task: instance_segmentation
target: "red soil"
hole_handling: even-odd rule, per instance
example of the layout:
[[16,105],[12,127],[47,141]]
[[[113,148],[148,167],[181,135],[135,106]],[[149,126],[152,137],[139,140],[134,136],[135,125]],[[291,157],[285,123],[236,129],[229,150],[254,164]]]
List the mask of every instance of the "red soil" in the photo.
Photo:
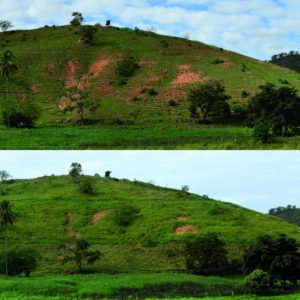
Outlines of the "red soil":
[[66,97],[62,97],[61,101],[59,102],[58,107],[61,111],[64,111],[67,107],[71,105],[71,101],[67,98]]
[[110,62],[110,59],[108,58],[103,58],[105,59],[101,59],[93,63],[90,68],[90,74],[92,77],[96,77]]
[[191,66],[190,64],[184,64],[180,65],[177,65],[177,68],[182,71],[186,70],[190,70]]
[[172,84],[177,85],[181,85],[189,83],[204,82],[204,78],[202,77],[198,74],[193,72],[187,71],[185,71],[178,75],[177,78],[173,80]]
[[185,216],[178,216],[177,219],[179,221],[186,221],[187,219],[187,217]]
[[177,228],[175,232],[176,235],[182,235],[189,232],[196,233],[198,232],[198,229],[196,227],[191,224],[188,224]]
[[67,87],[73,87],[78,85],[78,83],[75,77],[76,75],[76,63],[72,61],[68,61],[67,66],[66,84]]
[[91,224],[92,223],[94,225],[103,218],[108,215],[108,211],[104,211],[96,213],[92,216]]

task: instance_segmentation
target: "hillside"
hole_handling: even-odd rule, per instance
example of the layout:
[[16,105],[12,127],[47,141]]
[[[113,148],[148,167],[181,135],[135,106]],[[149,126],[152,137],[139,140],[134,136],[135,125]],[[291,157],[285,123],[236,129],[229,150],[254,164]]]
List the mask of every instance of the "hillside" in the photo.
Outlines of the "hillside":
[[[74,122],[74,113],[62,111],[66,104],[62,97],[66,87],[75,86],[85,86],[89,91],[91,96],[100,104],[100,108],[88,115],[90,122],[106,124],[157,124],[186,123],[190,121],[187,102],[185,98],[186,92],[189,88],[190,83],[201,82],[211,79],[223,80],[228,93],[232,97],[231,104],[245,104],[248,99],[241,97],[242,91],[252,94],[256,92],[259,85],[269,82],[279,85],[282,81],[287,81],[293,86],[300,89],[299,75],[293,71],[208,45],[179,38],[164,36],[149,32],[109,27],[99,27],[95,37],[94,45],[80,44],[78,32],[69,26],[61,27],[48,27],[32,30],[11,31],[5,34],[0,33],[0,53],[10,49],[16,57],[19,71],[10,78],[10,98],[16,97],[20,100],[29,99],[40,105],[43,113],[37,125],[42,126]],[[139,59],[139,68],[126,85],[119,85],[116,70],[117,63],[126,53],[132,53]],[[6,86],[3,80],[0,84],[0,90],[4,98]]]
[[[184,193],[181,191],[158,187],[151,184],[135,181],[108,179],[94,176],[94,195],[84,195],[78,191],[78,187],[68,176],[58,177],[45,177],[32,180],[19,180],[2,184],[0,200],[10,200],[18,214],[18,219],[10,233],[10,245],[23,246],[27,245],[39,250],[42,259],[37,273],[48,273],[74,270],[72,265],[63,266],[58,260],[58,246],[71,237],[81,237],[87,239],[92,245],[100,250],[104,255],[100,262],[95,265],[95,269],[107,272],[176,271],[185,271],[185,266],[183,256],[183,244],[186,240],[198,235],[203,235],[210,232],[216,232],[225,241],[231,257],[237,258],[241,256],[245,248],[259,235],[265,234],[276,235],[283,233],[295,238],[300,242],[300,228],[274,217],[265,215],[228,203],[212,200],[207,197]],[[126,227],[118,226],[113,219],[114,212],[119,206],[130,205],[140,210],[139,214],[132,224]]]
[[286,207],[280,207],[273,209],[270,210],[269,214],[276,217],[280,218],[290,223],[300,226],[300,208],[298,208],[294,206],[290,206]]
[[288,53],[281,53],[277,55],[272,56],[271,60],[270,61],[271,63],[293,70],[297,72],[300,72],[300,56],[299,52],[292,51]]

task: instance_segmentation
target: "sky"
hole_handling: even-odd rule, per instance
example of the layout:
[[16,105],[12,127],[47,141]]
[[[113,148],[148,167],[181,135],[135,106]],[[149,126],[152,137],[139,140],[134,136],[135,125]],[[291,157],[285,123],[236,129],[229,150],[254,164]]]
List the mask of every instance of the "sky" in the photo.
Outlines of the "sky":
[[146,182],[152,182],[160,186],[180,189],[184,185],[189,185],[190,192],[202,195],[207,195],[214,199],[234,203],[266,214],[270,208],[289,205],[295,205],[300,206],[300,151],[0,151],[0,170],[7,170],[16,179],[23,179],[40,177],[46,175],[61,175],[68,174],[69,168],[72,162],[81,163],[84,174],[89,175],[99,174],[103,177],[106,170],[112,171],[112,177],[140,180]]
[[159,33],[182,37],[189,33],[191,39],[200,41],[264,60],[269,59],[272,55],[293,50],[299,50],[300,32],[300,20],[299,16],[300,6],[300,0],[164,0],[42,0],[0,0],[0,19],[10,20],[17,29],[26,28],[34,28],[46,25],[61,25],[69,23],[72,11],[80,11],[84,16],[87,24],[104,23],[107,19],[111,19],[113,24],[124,27],[134,28],[136,26],[142,29],[148,29],[152,27]]

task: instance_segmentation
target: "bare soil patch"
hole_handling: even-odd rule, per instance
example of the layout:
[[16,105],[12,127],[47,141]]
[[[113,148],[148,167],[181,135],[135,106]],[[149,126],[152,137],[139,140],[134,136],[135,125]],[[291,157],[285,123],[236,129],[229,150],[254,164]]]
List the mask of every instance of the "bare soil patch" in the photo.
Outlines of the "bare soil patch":
[[197,227],[195,227],[195,226],[191,224],[186,224],[188,225],[184,225],[177,228],[175,232],[176,235],[182,235],[189,232],[193,233],[197,233],[198,231]]
[[92,215],[91,222],[94,225],[106,216],[108,215],[109,211],[101,211],[103,212],[98,212]]
[[194,72],[188,71],[187,71],[180,73],[177,77],[177,78],[173,80],[172,84],[175,85],[181,85],[191,83],[195,83],[199,82],[200,83],[205,81],[204,77],[203,77],[198,74]]

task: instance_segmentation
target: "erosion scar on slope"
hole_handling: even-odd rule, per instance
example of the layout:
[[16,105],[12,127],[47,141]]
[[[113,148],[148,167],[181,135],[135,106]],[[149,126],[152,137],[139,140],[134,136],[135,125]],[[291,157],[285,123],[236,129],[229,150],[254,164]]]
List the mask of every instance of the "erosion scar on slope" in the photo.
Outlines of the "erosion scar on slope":
[[108,211],[101,211],[103,212],[99,212],[92,215],[91,223],[94,225],[103,218],[108,215]]
[[65,230],[69,238],[78,238],[80,237],[80,233],[79,232],[75,232],[73,229],[73,214],[70,212],[68,212],[67,215],[67,221],[65,226]]
[[189,232],[193,233],[197,233],[198,231],[197,227],[195,227],[195,226],[191,224],[186,224],[188,225],[184,225],[177,228],[175,232],[176,235],[182,235]]

